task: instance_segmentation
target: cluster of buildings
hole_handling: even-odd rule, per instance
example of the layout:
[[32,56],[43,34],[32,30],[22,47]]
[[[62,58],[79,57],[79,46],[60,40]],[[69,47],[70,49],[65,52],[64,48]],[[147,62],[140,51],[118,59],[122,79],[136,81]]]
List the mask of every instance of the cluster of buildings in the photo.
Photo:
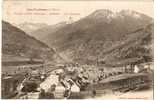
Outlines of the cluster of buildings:
[[[53,73],[56,74],[62,73],[65,72],[65,74],[66,78],[76,80],[74,79],[78,78],[82,79],[83,82],[92,83],[96,83],[101,80],[107,78],[107,77],[121,74],[126,73],[135,73],[146,72],[151,69],[154,69],[152,68],[153,63],[152,62],[148,63],[138,63],[140,59],[138,58],[130,58],[132,59],[127,59],[119,61],[106,62],[105,64],[99,64],[98,66],[86,65],[72,64],[60,65],[57,67],[52,67],[51,73],[50,70],[45,74],[50,73],[50,74],[45,81],[40,85],[44,88],[49,88],[48,86],[44,85],[43,84],[51,84],[54,77]],[[34,60],[32,61],[26,58],[21,57],[9,56],[6,55],[2,57],[2,74],[3,72],[2,79],[2,98],[9,98],[14,96],[17,92],[17,87],[22,81],[25,77],[25,73],[26,74],[34,69],[44,68],[44,64],[43,61],[39,60]],[[55,79],[58,81],[55,81],[58,86],[58,83],[59,79]],[[77,88],[77,84],[73,83],[74,84]],[[31,74],[34,73],[36,72],[31,72]],[[79,89],[82,87],[78,86]]]

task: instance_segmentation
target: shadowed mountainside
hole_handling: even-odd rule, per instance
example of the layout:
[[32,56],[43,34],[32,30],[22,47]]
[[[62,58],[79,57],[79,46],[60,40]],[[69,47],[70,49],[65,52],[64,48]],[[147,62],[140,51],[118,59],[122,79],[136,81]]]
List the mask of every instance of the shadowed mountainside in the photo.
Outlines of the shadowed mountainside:
[[56,55],[57,55],[53,49],[48,47],[47,45],[36,39],[35,38],[28,35],[23,31],[7,22],[3,21],[2,22],[2,51],[3,55],[9,55],[22,56],[30,58],[37,58],[45,60],[51,60],[49,61],[55,60]]

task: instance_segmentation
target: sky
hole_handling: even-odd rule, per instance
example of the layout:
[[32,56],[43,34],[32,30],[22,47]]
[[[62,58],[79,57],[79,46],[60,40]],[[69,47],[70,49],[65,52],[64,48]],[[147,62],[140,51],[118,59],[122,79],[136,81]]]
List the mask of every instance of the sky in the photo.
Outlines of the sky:
[[139,2],[141,1],[135,2],[136,1],[132,2],[124,1],[125,2],[119,1],[114,1],[116,2],[110,1],[3,1],[2,9],[3,17],[2,15],[3,20],[7,21],[14,24],[18,24],[26,22],[37,23],[44,23],[49,24],[49,25],[58,23],[64,21],[70,21],[70,19],[74,21],[78,20],[88,15],[98,9],[108,9],[114,12],[117,12],[123,9],[132,10],[145,14],[153,18],[154,18],[154,3],[150,2]]

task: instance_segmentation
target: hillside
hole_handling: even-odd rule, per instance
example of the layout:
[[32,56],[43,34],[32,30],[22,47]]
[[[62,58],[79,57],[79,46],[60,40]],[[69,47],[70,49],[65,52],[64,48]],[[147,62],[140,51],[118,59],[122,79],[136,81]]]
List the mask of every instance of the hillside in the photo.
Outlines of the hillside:
[[31,32],[31,35],[44,42],[45,42],[46,37],[50,36],[52,32],[53,33],[56,32],[58,30],[63,27],[67,25],[66,22],[60,22],[60,23],[53,25],[49,25],[45,27],[40,28]]
[[[44,27],[47,27],[48,25],[43,23],[30,23],[30,22],[25,22],[18,25],[16,25],[19,28],[25,32],[30,35],[33,36],[33,34],[31,32],[32,32],[39,29]],[[35,34],[34,35],[35,35]]]
[[22,56],[30,58],[37,58],[46,60],[50,60],[51,61],[56,59],[54,58],[56,54],[54,50],[48,47],[47,45],[36,39],[35,38],[28,35],[23,31],[7,22],[3,21],[2,22],[2,54],[5,55],[9,55]]
[[[51,31],[50,34],[48,33],[47,37],[45,37],[43,41],[50,46],[51,46],[57,49],[60,53],[62,55],[68,59],[76,62],[83,63],[96,63],[96,60],[100,59],[107,60],[109,60],[105,62],[109,62],[116,59],[121,59],[135,57],[141,57],[143,61],[145,60],[148,55],[149,58],[150,54],[150,50],[144,51],[147,53],[143,55],[142,54],[147,46],[149,45],[151,36],[151,32],[149,31],[145,31],[148,30],[143,28],[147,26],[151,21],[153,19],[143,14],[133,11],[127,10],[123,10],[119,12],[115,13],[111,12],[110,10],[102,9],[96,11],[82,19],[78,21],[71,24],[68,24],[61,28],[55,31]],[[144,40],[145,44],[143,42]]]
[[154,58],[154,19],[152,25],[152,31],[151,29],[152,35],[152,42],[151,47],[152,51],[152,55]]

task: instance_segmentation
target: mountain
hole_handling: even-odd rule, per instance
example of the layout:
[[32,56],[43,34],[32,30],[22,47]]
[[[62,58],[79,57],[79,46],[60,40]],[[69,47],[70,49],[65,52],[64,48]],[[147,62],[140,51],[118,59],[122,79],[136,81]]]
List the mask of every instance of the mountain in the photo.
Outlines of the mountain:
[[45,27],[40,28],[31,32],[32,36],[33,36],[42,41],[45,42],[44,39],[45,41],[46,37],[50,36],[50,33],[54,33],[55,32],[61,28],[67,25],[67,22],[60,22],[60,23],[53,25],[49,25]]
[[30,36],[20,29],[14,26],[7,22],[3,21],[2,22],[2,54],[4,55],[8,55],[21,56],[29,58],[36,58],[45,60],[49,60],[50,61],[55,60],[55,56],[57,58],[58,56],[55,51],[51,48],[50,48],[45,44],[31,36]]
[[[145,59],[147,58],[144,58],[146,54],[144,55],[140,55],[143,54],[142,49],[144,52],[144,47],[145,47],[142,42],[148,41],[146,45],[149,45],[151,36],[151,32],[147,32],[145,31],[145,27],[151,22],[152,18],[145,15],[144,14],[133,11],[128,10],[124,10],[115,13],[109,10],[103,9],[99,9],[101,10],[97,10],[91,14],[73,23],[65,25],[57,30],[55,31],[48,31],[47,36],[43,38],[42,42],[43,41],[50,46],[54,47],[62,56],[69,60],[81,63],[95,63],[97,59],[109,60],[105,62],[109,62],[116,59],[122,59],[134,57],[141,57]],[[147,50],[147,54],[149,57],[149,50]],[[134,54],[134,53],[138,51],[140,51],[138,53]],[[44,34],[46,34],[45,31]]]
[[[76,41],[74,40],[80,41],[78,40],[82,41],[94,40],[105,40],[112,41],[117,40],[121,37],[125,36],[126,34],[139,28],[144,26],[150,22],[151,18],[145,15],[132,11],[133,15],[133,17],[131,13],[127,13],[127,11],[122,11],[118,13],[114,13],[108,10],[98,10],[88,16],[78,21],[71,24],[68,24],[57,31],[55,32],[50,32],[50,33],[47,37],[46,36],[44,41],[47,41],[44,43],[47,43],[50,47],[50,45],[58,46],[57,48],[63,48],[63,46],[66,47],[63,44],[68,44],[69,41]],[[134,17],[138,15],[139,17]],[[92,38],[90,37],[93,36]],[[45,32],[44,34],[46,34]],[[62,44],[62,47],[61,45]]]
[[44,27],[47,27],[49,25],[42,23],[35,23],[26,22],[22,23],[18,25],[16,25],[17,27],[21,29],[28,34],[32,36],[34,35],[31,33],[31,32]]

